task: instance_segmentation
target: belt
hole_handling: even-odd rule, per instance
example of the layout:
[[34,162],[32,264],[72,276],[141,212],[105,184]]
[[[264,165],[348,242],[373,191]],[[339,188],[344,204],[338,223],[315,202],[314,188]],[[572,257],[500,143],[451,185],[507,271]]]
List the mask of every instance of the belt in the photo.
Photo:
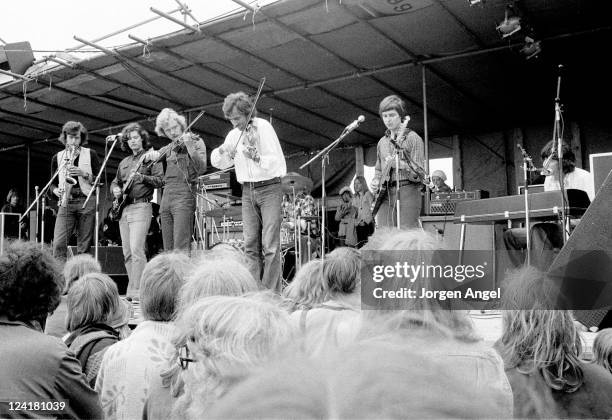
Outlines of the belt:
[[[400,188],[407,185],[417,185],[419,184],[408,180],[400,180],[399,182],[399,186]],[[397,187],[396,186],[397,182],[395,181],[393,181],[389,183],[389,188]]]
[[148,203],[152,200],[148,198],[141,198],[139,199],[128,199],[127,204],[128,205],[133,204],[144,203]]
[[250,182],[244,182],[243,185],[244,187],[257,188],[266,186],[279,183],[281,182],[280,177],[276,177],[271,179],[262,181]]

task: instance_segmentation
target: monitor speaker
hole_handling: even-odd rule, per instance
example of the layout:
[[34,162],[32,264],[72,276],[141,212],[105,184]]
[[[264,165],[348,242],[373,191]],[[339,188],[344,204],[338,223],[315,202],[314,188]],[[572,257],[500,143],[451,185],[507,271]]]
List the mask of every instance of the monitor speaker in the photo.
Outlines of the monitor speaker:
[[567,241],[554,260],[548,272],[549,276],[556,282],[560,288],[561,296],[565,297],[570,309],[575,309],[574,314],[576,319],[588,327],[598,327],[611,326],[612,317],[609,312],[612,307],[612,279],[609,274],[612,269],[612,219],[609,212],[612,207],[612,173],[608,173],[595,198],[586,211]]
[[[124,262],[123,254],[121,246],[100,246],[98,249],[98,259],[102,267],[102,271],[110,276],[115,275],[127,275],[127,273]],[[77,254],[77,246],[68,246],[68,256],[71,257]],[[92,246],[90,249],[89,254],[93,256],[96,249]]]

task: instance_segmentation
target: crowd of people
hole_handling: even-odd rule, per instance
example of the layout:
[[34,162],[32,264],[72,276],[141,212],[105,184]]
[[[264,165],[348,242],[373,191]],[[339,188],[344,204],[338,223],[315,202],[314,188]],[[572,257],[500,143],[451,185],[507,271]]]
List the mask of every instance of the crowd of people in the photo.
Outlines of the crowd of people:
[[571,311],[547,310],[546,275],[532,268],[519,270],[505,291],[502,334],[493,346],[482,341],[466,311],[453,310],[435,298],[414,300],[408,307],[365,310],[361,306],[362,253],[372,250],[423,251],[409,254],[420,260],[439,248],[437,240],[421,230],[380,229],[362,249],[343,247],[303,265],[291,284],[279,294],[265,287],[253,275],[246,255],[228,246],[190,254],[178,251],[159,254],[143,267],[139,292],[141,316],[134,318],[132,304],[118,294],[117,287],[90,255],[69,258],[62,274],[60,262],[38,244],[19,241],[11,243],[0,258],[0,369],[0,418],[38,417],[128,419],[209,418],[572,418],[609,418],[612,414],[612,334],[606,329],[599,331],[588,359]]

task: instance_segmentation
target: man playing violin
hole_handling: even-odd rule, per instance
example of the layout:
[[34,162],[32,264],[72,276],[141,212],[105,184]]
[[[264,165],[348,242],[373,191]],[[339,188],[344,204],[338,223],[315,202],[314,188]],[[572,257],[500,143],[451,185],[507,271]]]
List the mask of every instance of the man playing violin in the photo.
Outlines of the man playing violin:
[[187,127],[185,118],[172,109],[164,108],[157,117],[155,131],[158,135],[167,137],[173,142],[167,146],[168,153],[162,154],[158,151],[148,151],[145,160],[155,161],[159,159],[165,163],[164,184],[164,189],[160,209],[163,242],[165,250],[183,250],[189,253],[194,221],[194,215],[196,206],[197,178],[205,173],[207,168],[206,157],[206,146],[200,137],[192,133],[185,131]]
[[[77,253],[81,254],[89,251],[93,238],[95,226],[95,199],[90,199],[84,210],[82,207],[88,194],[91,190],[95,175],[100,169],[100,162],[94,150],[84,147],[88,141],[88,134],[86,128],[78,121],[69,121],[64,124],[58,140],[67,147],[53,156],[51,170],[54,175],[59,167],[58,185],[51,185],[50,190],[58,199],[58,211],[54,229],[53,250],[54,256],[62,260],[66,260],[67,248],[70,237],[76,226],[77,232]],[[76,182],[73,186],[69,181]]]
[[371,187],[373,193],[377,195],[385,179],[382,179],[385,173],[389,175],[385,193],[377,215],[377,225],[384,227],[395,227],[397,223],[397,211],[396,207],[397,181],[395,162],[395,153],[399,148],[399,183],[400,205],[400,227],[405,228],[417,227],[421,209],[421,197],[422,181],[407,160],[408,156],[419,168],[424,168],[424,142],[418,134],[407,128],[402,136],[397,138],[402,126],[402,119],[407,116],[405,102],[396,95],[392,95],[383,99],[379,106],[379,113],[387,129],[386,133],[379,141],[377,147],[377,158],[375,166],[375,174]]
[[[127,297],[134,299],[139,299],[139,285],[142,272],[147,262],[145,251],[145,244],[152,217],[152,208],[151,201],[154,189],[163,187],[163,168],[160,162],[151,167],[142,164],[147,149],[151,147],[148,132],[137,123],[133,123],[126,126],[121,132],[121,147],[123,151],[131,150],[131,155],[123,159],[119,164],[116,176],[111,185],[111,189],[116,199],[120,199],[125,192],[125,203],[119,222],[119,226],[125,264],[129,280],[127,291]],[[125,186],[130,183],[129,190],[124,191]]]
[[[211,165],[223,170],[234,164],[237,180],[243,185],[242,200],[242,211],[246,254],[249,258],[249,268],[255,279],[261,279],[264,286],[280,292],[281,284],[280,236],[282,193],[280,178],[286,174],[286,164],[279,140],[274,129],[268,121],[258,118],[253,100],[243,92],[227,95],[222,108],[225,116],[234,128],[228,133],[223,144],[211,152]],[[249,122],[249,115],[253,116]]]

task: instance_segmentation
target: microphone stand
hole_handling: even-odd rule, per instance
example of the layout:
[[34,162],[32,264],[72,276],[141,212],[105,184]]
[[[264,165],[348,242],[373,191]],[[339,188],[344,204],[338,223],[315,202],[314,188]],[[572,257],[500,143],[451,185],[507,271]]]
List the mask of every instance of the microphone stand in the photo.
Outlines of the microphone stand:
[[113,142],[108,153],[105,158],[95,179],[92,185],[92,187],[81,209],[85,209],[85,208],[95,189],[96,192],[95,221],[95,228],[94,237],[95,243],[94,247],[95,251],[95,255],[96,261],[98,258],[98,243],[99,215],[99,182],[102,174],[105,168],[109,158],[113,151],[120,136],[118,135],[107,136],[107,140],[114,138]]
[[396,189],[396,225],[397,229],[401,229],[400,212],[401,209],[400,204],[400,185],[399,170],[400,166],[399,153],[399,144],[396,144],[394,153],[395,167]]
[[325,239],[327,227],[326,224],[326,199],[325,176],[326,163],[329,158],[329,153],[352,131],[358,126],[359,123],[352,128],[345,128],[339,137],[318,153],[311,159],[307,162],[300,166],[299,170],[309,165],[321,156],[322,157],[321,162],[322,186],[321,184],[322,192],[322,205],[321,228],[322,232],[321,237],[321,260],[324,261],[325,257]]
[[523,171],[525,187],[523,192],[524,196],[525,218],[526,240],[526,245],[527,255],[526,257],[527,265],[531,265],[531,245],[530,230],[531,232],[529,209],[529,172],[538,170],[533,166],[531,157],[529,157],[519,144],[518,146],[521,150],[523,155]]
[[561,72],[564,66],[560,64],[558,67],[559,71],[557,82],[557,86],[555,102],[555,117],[553,131],[553,141],[556,141],[556,146],[558,165],[558,179],[560,188],[561,200],[561,217],[563,233],[563,245],[569,239],[567,207],[568,205],[564,182],[562,146],[563,141],[561,125],[562,113],[560,98],[561,79],[562,81]]
[[58,168],[49,181],[36,196],[31,204],[20,217],[19,221],[20,223],[23,219],[36,204],[38,209],[39,201],[42,195],[46,193],[46,192],[60,172],[66,165],[65,161],[60,165],[58,165]]

